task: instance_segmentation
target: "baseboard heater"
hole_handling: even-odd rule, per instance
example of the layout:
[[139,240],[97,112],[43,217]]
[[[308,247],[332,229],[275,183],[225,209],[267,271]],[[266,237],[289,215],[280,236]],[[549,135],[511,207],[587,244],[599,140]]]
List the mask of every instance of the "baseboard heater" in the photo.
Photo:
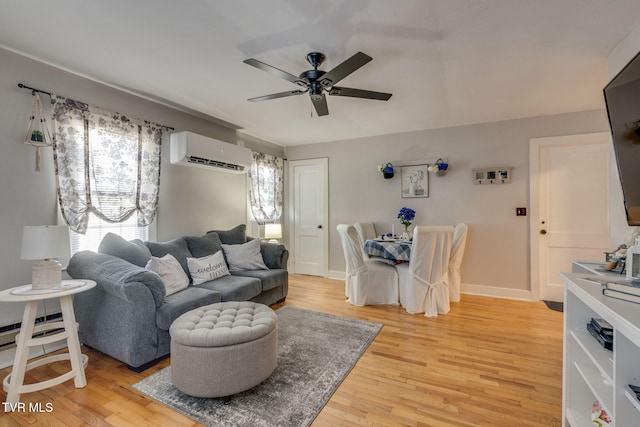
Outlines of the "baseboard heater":
[[[0,351],[6,350],[15,346],[16,335],[19,333],[21,326],[21,321],[16,323],[8,324],[0,327]],[[44,316],[37,317],[35,321],[36,325],[40,323],[47,322],[59,319],[62,319],[62,312],[57,312]],[[46,334],[52,334],[60,329],[48,331],[34,335],[38,336]]]

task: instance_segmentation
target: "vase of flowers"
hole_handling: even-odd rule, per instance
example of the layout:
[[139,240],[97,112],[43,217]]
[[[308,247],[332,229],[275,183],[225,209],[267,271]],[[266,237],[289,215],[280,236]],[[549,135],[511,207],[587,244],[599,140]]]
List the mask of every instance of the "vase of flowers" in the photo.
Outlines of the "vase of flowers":
[[415,212],[412,208],[404,207],[400,209],[400,210],[397,216],[401,223],[405,228],[402,238],[406,239],[410,237],[409,228],[411,225],[412,221],[415,217]]
[[384,178],[387,179],[393,178],[394,174],[394,169],[391,163],[387,163],[386,165],[378,165],[378,170],[382,173]]

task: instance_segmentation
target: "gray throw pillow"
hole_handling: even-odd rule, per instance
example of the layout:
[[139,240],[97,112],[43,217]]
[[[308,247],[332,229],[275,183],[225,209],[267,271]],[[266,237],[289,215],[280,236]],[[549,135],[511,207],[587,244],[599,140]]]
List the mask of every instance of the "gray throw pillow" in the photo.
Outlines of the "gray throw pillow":
[[216,233],[219,237],[222,244],[232,245],[235,244],[242,244],[247,241],[246,236],[246,224],[241,224],[229,230],[212,230],[207,232],[207,234],[212,233]]
[[273,243],[261,242],[261,252],[265,265],[269,268],[287,268],[281,265],[282,255],[286,249],[284,245]]
[[187,242],[188,248],[194,258],[199,258],[211,255],[221,250],[221,245],[222,243],[217,233],[210,233],[206,235],[197,237],[189,236],[183,238]]
[[182,238],[178,238],[167,242],[145,242],[151,253],[155,257],[161,258],[168,254],[170,254],[179,262],[185,273],[190,278],[189,270],[186,258],[193,257],[188,248],[187,242]]
[[260,240],[255,239],[243,244],[230,245],[222,244],[226,260],[229,266],[229,271],[262,270],[267,270],[268,268],[265,264],[260,251]]
[[138,239],[128,241],[116,234],[109,232],[103,238],[98,248],[98,252],[114,256],[129,262],[140,267],[144,267],[150,259],[152,254],[142,241]]
[[189,277],[185,274],[177,260],[170,253],[161,258],[155,257],[152,256],[146,266],[147,269],[152,271],[159,275],[165,287],[165,295],[168,296],[187,288],[189,284]]

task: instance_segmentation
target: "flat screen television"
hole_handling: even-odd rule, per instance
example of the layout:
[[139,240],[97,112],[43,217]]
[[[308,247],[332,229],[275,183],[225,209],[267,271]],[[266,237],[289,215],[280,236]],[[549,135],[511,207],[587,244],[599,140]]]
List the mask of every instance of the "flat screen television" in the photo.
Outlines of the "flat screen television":
[[604,89],[604,94],[609,121],[612,134],[613,146],[621,183],[628,226],[640,226],[640,52],[612,79]]

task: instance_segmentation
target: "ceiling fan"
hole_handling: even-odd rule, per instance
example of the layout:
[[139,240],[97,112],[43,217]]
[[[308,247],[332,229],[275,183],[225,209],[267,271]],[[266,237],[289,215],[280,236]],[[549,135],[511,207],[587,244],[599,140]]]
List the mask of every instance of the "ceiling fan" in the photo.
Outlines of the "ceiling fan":
[[242,61],[245,63],[289,81],[302,87],[302,90],[295,90],[267,95],[248,99],[248,101],[255,102],[303,94],[308,92],[318,116],[328,115],[328,108],[325,93],[332,95],[387,101],[393,94],[336,86],[334,85],[370,61],[371,57],[361,52],[357,53],[329,71],[318,70],[318,66],[324,61],[325,55],[319,52],[311,52],[306,56],[307,61],[313,66],[313,70],[303,71],[299,77],[252,58]]

